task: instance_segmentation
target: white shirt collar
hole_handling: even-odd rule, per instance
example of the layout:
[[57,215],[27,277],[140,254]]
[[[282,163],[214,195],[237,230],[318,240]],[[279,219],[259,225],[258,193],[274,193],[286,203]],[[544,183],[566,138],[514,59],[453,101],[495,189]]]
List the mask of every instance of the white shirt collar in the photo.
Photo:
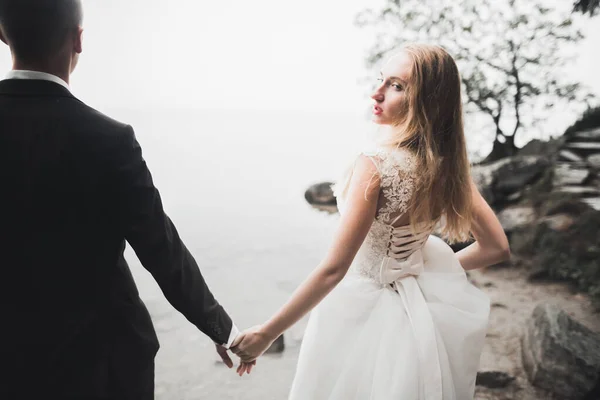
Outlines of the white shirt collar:
[[62,79],[57,76],[50,74],[42,72],[37,71],[21,70],[12,70],[7,73],[6,79],[17,79],[40,80],[44,80],[53,82],[59,84],[64,87],[68,90],[70,90],[69,85]]

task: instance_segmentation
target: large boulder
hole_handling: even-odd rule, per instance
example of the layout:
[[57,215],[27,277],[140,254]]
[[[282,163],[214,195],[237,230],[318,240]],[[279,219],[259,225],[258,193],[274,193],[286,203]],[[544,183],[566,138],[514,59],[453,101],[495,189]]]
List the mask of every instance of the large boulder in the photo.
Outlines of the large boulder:
[[554,177],[553,181],[553,185],[556,187],[566,185],[581,185],[589,177],[590,173],[589,169],[584,166],[578,166],[574,163],[557,163],[554,168],[553,173]]
[[535,386],[553,392],[558,398],[568,400],[580,400],[589,395],[594,389],[600,377],[600,335],[590,330],[573,319],[567,314],[554,305],[543,303],[536,307],[527,325],[521,342],[522,348],[522,360],[524,368],[530,381]]
[[276,354],[283,353],[285,349],[285,345],[284,336],[283,334],[277,338],[265,352],[265,354]]
[[504,165],[498,169],[493,186],[495,192],[504,195],[509,195],[518,191],[522,190],[525,186],[534,182],[543,175],[544,171],[548,168],[550,164],[549,160],[544,157],[538,156],[528,156],[524,157],[514,157],[511,162]]
[[336,206],[336,199],[331,188],[332,184],[331,182],[323,182],[310,186],[305,192],[305,198],[308,203],[312,205],[325,206]]
[[558,139],[544,140],[534,139],[529,142],[520,149],[519,148],[518,155],[521,156],[530,156],[551,155],[557,153],[561,147],[564,143],[564,138],[562,137],[556,138]]
[[595,210],[580,201],[581,199],[567,197],[565,194],[553,194],[537,211],[538,218],[529,226],[512,232],[509,237],[513,254],[530,259],[532,268],[546,271],[543,275],[549,279],[573,285],[576,290],[590,294],[592,299],[600,307],[600,236],[597,231],[600,224],[600,212]]
[[525,188],[529,185],[533,184],[542,177],[550,165],[548,158],[544,156],[517,156],[499,160],[493,163],[476,165],[472,169],[473,180],[487,202],[497,208],[501,207],[506,203],[518,199]]
[[530,225],[536,219],[536,212],[534,208],[530,206],[515,206],[506,208],[498,213],[498,218],[502,226],[507,233]]
[[593,128],[591,129],[585,130],[573,133],[569,138],[572,141],[576,140],[581,141],[600,142],[600,128]]
[[484,198],[488,203],[493,204],[496,199],[493,190],[493,185],[497,171],[503,166],[511,162],[511,158],[505,158],[489,164],[480,164],[473,167],[471,172],[473,180]]
[[587,158],[587,161],[590,166],[594,168],[600,169],[600,153],[598,154],[592,155]]
[[505,372],[497,371],[485,371],[481,372],[478,372],[476,378],[476,385],[486,387],[492,389],[505,388],[515,381],[515,377],[510,375]]

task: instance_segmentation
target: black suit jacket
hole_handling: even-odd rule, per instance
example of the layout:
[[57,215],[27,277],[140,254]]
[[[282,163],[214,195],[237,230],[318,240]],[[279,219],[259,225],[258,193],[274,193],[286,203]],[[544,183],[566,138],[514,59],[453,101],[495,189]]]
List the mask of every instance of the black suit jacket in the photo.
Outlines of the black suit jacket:
[[9,79],[0,82],[0,361],[0,392],[14,390],[24,393],[39,390],[47,394],[118,397],[118,387],[134,388],[146,378],[158,348],[158,341],[149,315],[142,301],[123,255],[127,239],[145,268],[153,275],[169,302],[199,329],[217,343],[227,343],[233,322],[210,292],[193,258],[180,239],[174,226],[163,210],[162,204],[131,127],[108,118],[77,100],[66,88],[50,81]]

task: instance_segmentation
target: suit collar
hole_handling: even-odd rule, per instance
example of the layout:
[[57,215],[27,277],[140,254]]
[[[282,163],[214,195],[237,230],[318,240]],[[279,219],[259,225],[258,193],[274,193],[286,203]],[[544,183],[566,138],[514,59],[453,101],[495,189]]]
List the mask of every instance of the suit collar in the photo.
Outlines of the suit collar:
[[31,96],[47,96],[66,97],[75,98],[68,89],[57,83],[48,80],[28,79],[6,79],[0,81],[0,95]]
[[29,70],[12,70],[7,73],[6,79],[21,79],[38,80],[42,80],[51,81],[57,83],[66,88],[70,90],[68,83],[58,76],[46,72]]

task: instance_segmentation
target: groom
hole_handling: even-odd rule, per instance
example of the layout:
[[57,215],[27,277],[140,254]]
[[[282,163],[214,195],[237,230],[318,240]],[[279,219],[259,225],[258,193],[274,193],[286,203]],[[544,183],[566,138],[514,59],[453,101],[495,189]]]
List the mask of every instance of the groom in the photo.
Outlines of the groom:
[[141,299],[123,254],[127,240],[145,268],[152,274],[170,303],[201,331],[213,340],[222,359],[230,368],[233,364],[226,351],[239,333],[231,319],[211,294],[192,256],[182,242],[171,220],[167,217],[131,126],[114,121],[82,103],[70,92],[69,79],[82,51],[82,6],[79,0],[0,0],[0,39],[9,46],[13,59],[13,69],[0,84],[0,295],[0,361],[3,366],[0,375],[0,399],[152,399],[154,387],[154,358],[159,346],[149,314]]

